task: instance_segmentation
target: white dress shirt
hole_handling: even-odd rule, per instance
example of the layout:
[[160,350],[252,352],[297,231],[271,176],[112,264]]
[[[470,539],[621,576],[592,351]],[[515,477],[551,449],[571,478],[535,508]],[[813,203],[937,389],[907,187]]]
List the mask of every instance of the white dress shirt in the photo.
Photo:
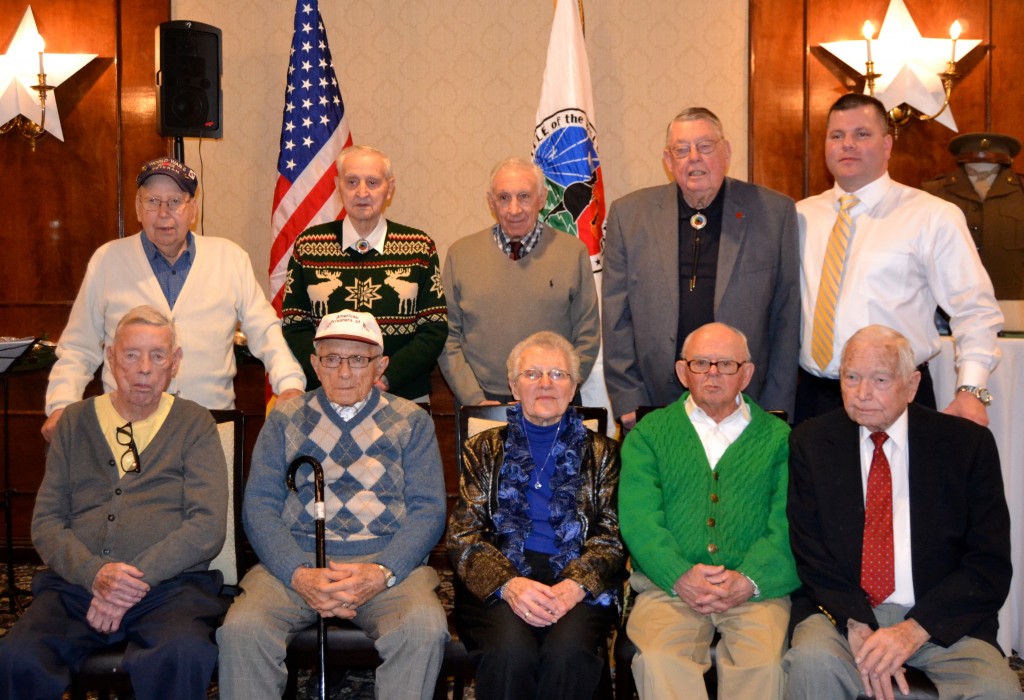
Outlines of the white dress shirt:
[[720,422],[716,422],[698,406],[691,395],[686,398],[685,407],[686,411],[703,446],[712,470],[714,470],[718,462],[726,450],[740,435],[751,422],[751,416],[749,408],[740,395],[736,397],[737,406],[736,410]]
[[[915,604],[911,551],[911,527],[909,481],[908,416],[907,410],[885,431],[888,437],[882,447],[889,463],[892,483],[894,560],[895,568],[895,587],[893,592],[884,602],[909,607]],[[870,437],[871,431],[861,425],[859,432],[860,436],[860,460],[862,476],[862,489],[866,505],[868,477],[874,452],[874,444]]]
[[[387,221],[382,214],[378,219],[378,223],[370,234],[366,236],[366,240],[370,246],[370,248],[382,253],[387,229]],[[355,249],[355,244],[361,237],[356,231],[353,223],[347,218],[342,221],[342,243],[343,249],[351,248]]]
[[954,204],[896,182],[886,174],[854,193],[860,202],[850,210],[853,228],[836,309],[833,359],[823,372],[810,356],[815,305],[827,243],[839,209],[839,199],[845,192],[838,186],[797,203],[801,256],[801,298],[802,308],[800,366],[812,375],[838,378],[841,348],[855,331],[870,324],[884,324],[902,333],[912,345],[918,365],[938,354],[941,342],[933,321],[936,305],[949,312],[956,349],[959,385],[986,386],[989,374],[998,363],[997,333],[1002,329],[1003,317],[995,298],[992,283],[981,262],[968,231],[963,213]]

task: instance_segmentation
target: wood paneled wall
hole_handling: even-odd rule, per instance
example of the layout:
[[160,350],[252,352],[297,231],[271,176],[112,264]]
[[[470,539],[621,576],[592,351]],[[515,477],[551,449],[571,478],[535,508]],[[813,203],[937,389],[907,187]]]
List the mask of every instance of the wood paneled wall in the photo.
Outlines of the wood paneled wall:
[[[31,7],[48,53],[95,53],[99,56],[55,90],[64,138],[63,143],[49,134],[39,140],[33,153],[27,140],[13,132],[0,137],[0,169],[4,182],[0,238],[4,271],[0,280],[0,335],[60,337],[92,252],[106,241],[135,231],[134,178],[142,161],[169,152],[169,141],[158,136],[154,78],[155,28],[170,17],[170,2],[158,0],[32,0]],[[9,387],[14,526],[17,543],[25,545],[35,492],[43,470],[44,443],[40,435],[46,371],[12,374]],[[0,3],[0,47],[7,48],[29,4],[28,0],[5,0]]]
[[[826,0],[751,0],[750,125],[750,179],[799,199],[831,187],[832,181],[824,163],[825,115],[833,101],[846,92],[864,89],[851,73],[843,70],[819,47],[821,43],[860,38],[863,20],[871,20],[877,29],[882,23],[890,0],[855,0],[843,3]],[[958,19],[966,26],[962,38],[981,39],[982,44],[958,64],[959,79],[954,87],[951,105],[959,132],[992,131],[1010,134],[1024,141],[1024,128],[1019,116],[1024,108],[1024,94],[1014,80],[1024,57],[1024,44],[1018,38],[1024,22],[1024,4],[1018,0],[904,0],[923,37],[946,37],[952,21]],[[914,123],[899,131],[890,165],[890,174],[899,182],[918,187],[923,180],[952,170],[955,165],[947,144],[956,134],[938,123]]]

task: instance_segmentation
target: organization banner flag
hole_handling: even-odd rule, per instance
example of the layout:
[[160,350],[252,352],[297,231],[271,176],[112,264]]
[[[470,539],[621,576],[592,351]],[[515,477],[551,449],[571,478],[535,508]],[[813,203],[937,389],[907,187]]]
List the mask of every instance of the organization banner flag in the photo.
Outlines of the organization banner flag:
[[[562,0],[556,4],[534,134],[533,160],[544,172],[548,191],[547,200],[539,216],[550,226],[578,237],[587,246],[600,300],[602,259],[606,210],[601,165],[597,150],[590,71],[584,38],[582,0]],[[613,417],[604,379],[602,349],[589,376],[580,389],[583,405],[604,406]],[[608,434],[614,436],[616,429],[615,420],[609,420]]]
[[544,171],[548,187],[548,198],[540,216],[548,225],[576,236],[587,245],[594,271],[601,271],[605,211],[604,187],[593,122],[594,113],[590,73],[582,26],[582,0],[562,0],[556,5],[534,135],[533,159]]

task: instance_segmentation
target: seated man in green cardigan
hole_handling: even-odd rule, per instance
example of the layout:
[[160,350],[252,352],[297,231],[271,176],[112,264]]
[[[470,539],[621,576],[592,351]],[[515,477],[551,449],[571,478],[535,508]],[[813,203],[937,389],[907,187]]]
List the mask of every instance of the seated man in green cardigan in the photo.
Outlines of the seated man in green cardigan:
[[744,334],[722,323],[709,323],[692,332],[685,340],[675,373],[688,392],[672,404],[647,416],[629,433],[623,445],[619,500],[620,528],[633,558],[632,588],[639,593],[626,630],[638,650],[631,666],[641,698],[707,698],[702,677],[710,665],[709,648],[716,628],[722,637],[717,654],[718,696],[736,700],[780,700],[784,682],[781,666],[790,611],[789,593],[800,585],[789,543],[786,517],[788,426],[742,394],[755,371]]

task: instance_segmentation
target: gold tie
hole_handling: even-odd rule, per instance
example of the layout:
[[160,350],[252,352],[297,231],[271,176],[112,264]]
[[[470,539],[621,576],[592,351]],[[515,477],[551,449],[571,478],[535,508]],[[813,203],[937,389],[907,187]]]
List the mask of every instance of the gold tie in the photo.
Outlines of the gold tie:
[[851,217],[848,211],[860,201],[853,195],[843,195],[840,200],[840,211],[831,232],[825,253],[817,298],[814,312],[811,354],[812,358],[823,371],[827,367],[833,356],[835,313],[846,254],[851,234]]

